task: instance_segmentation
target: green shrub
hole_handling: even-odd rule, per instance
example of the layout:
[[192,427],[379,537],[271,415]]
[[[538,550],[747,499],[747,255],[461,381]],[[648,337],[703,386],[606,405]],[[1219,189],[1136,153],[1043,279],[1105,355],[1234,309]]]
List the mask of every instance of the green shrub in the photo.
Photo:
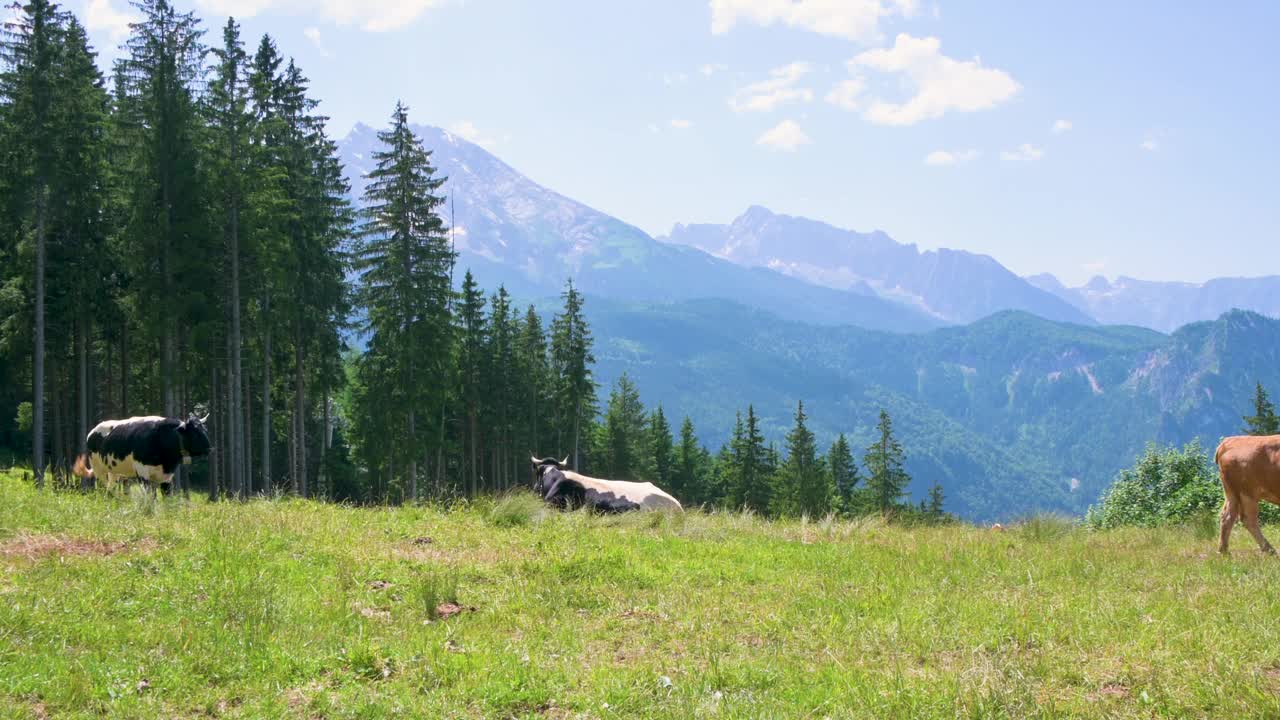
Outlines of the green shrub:
[[504,495],[496,500],[487,512],[486,517],[490,524],[502,528],[520,527],[532,524],[541,517],[545,510],[543,501],[531,493],[524,491],[516,491]]
[[1149,445],[1133,467],[1122,470],[1111,487],[1087,513],[1085,523],[1091,529],[1105,529],[1124,526],[1151,527],[1187,523],[1219,510],[1223,502],[1223,490],[1213,461],[1197,440],[1181,447]]

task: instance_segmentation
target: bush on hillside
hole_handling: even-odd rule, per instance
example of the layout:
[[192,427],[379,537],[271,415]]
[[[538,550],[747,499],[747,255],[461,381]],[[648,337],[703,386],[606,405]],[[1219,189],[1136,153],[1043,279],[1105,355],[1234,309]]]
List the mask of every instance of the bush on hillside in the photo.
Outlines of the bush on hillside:
[[1220,509],[1223,502],[1223,491],[1213,461],[1197,440],[1179,449],[1173,446],[1161,447],[1151,443],[1133,467],[1121,470],[1111,487],[1086,514],[1086,526],[1095,529],[1105,529],[1124,526],[1151,527],[1184,522]]
[[[1180,449],[1172,446],[1160,447],[1151,443],[1133,467],[1121,471],[1111,487],[1086,514],[1085,525],[1092,529],[1106,529],[1125,526],[1154,527],[1172,524],[1194,523],[1216,515],[1222,508],[1224,495],[1217,469],[1211,456],[1196,440]],[[1260,515],[1264,522],[1280,521],[1280,507],[1263,502]]]

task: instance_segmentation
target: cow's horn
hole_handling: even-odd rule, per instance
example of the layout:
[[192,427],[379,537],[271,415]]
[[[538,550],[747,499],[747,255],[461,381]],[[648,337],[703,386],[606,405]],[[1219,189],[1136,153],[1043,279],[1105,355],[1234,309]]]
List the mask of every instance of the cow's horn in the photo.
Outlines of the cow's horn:
[[206,413],[206,415],[202,417],[198,418],[201,424],[205,424],[210,414]]
[[559,464],[563,466],[567,465],[568,463],[569,456],[565,456],[565,457]]
[[535,465],[537,465],[541,464],[541,460],[535,456],[531,454],[531,462]]

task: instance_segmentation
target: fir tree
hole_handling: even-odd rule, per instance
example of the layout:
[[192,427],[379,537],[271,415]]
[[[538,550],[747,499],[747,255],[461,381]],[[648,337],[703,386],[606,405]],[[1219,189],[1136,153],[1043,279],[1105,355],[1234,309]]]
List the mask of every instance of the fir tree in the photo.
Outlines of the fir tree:
[[1246,434],[1258,436],[1280,435],[1280,416],[1277,416],[1274,405],[1270,400],[1266,391],[1260,382],[1256,386],[1254,402],[1254,415],[1244,417],[1246,424]]
[[938,521],[944,518],[945,514],[943,507],[944,505],[944,493],[939,483],[935,482],[930,488],[928,492],[927,504],[925,507],[925,513],[931,520]]
[[[418,453],[431,442],[424,423],[419,426],[417,408],[438,407],[438,392],[445,380],[430,360],[450,346],[449,275],[454,258],[441,218],[436,213],[444,198],[436,193],[445,180],[436,177],[430,156],[410,130],[406,106],[397,103],[390,129],[377,134],[384,148],[373,154],[376,165],[365,193],[364,220],[354,264],[361,277],[358,299],[366,312],[371,360],[359,366],[367,372],[365,417],[382,415],[383,419],[366,429],[386,431],[399,426],[402,432],[363,444],[366,450],[382,450],[372,464],[385,469],[388,480],[395,478],[397,468],[406,469],[410,486],[415,485]],[[396,415],[403,425],[390,419]]]
[[486,300],[471,272],[467,270],[462,284],[457,317],[457,330],[459,341],[459,355],[460,393],[465,415],[465,434],[467,491],[472,495],[478,491],[479,463],[482,452],[481,415],[485,383],[484,370],[488,328],[484,312]]
[[850,446],[844,434],[840,434],[828,452],[828,463],[836,493],[844,507],[848,509],[855,490],[861,479],[858,468],[853,458]]
[[643,466],[646,442],[646,422],[645,411],[637,389],[626,373],[622,373],[611,391],[601,430],[601,467],[605,474],[612,478],[624,480],[639,480]]
[[735,506],[748,508],[762,513],[769,509],[772,497],[771,476],[769,465],[768,449],[760,432],[754,407],[749,405],[745,423],[740,414],[733,439],[730,479],[732,486],[732,501]]
[[886,512],[898,506],[910,479],[903,468],[904,454],[900,445],[893,435],[892,421],[886,411],[881,410],[877,427],[878,438],[867,450],[863,461],[868,473],[866,484],[875,509],[881,512]]
[[712,496],[712,490],[707,476],[709,460],[706,450],[699,445],[692,421],[687,415],[681,423],[679,444],[676,450],[676,466],[671,479],[672,494],[686,504],[698,504],[710,502],[720,499]]
[[786,460],[778,470],[777,494],[775,498],[775,508],[781,514],[817,517],[825,515],[831,510],[833,493],[829,474],[825,465],[818,456],[815,438],[807,426],[803,403],[798,404],[795,418],[795,425],[786,438]]
[[595,360],[593,353],[593,339],[583,312],[583,299],[570,278],[562,295],[564,303],[562,312],[554,318],[552,325],[551,355],[555,380],[556,406],[559,412],[558,430],[568,427],[570,434],[566,444],[571,451],[574,467],[580,467],[582,428],[589,424],[595,413],[595,397],[596,387],[591,368]]
[[650,417],[647,446],[651,460],[648,464],[648,472],[643,479],[648,480],[663,488],[670,488],[675,471],[676,461],[674,443],[670,426],[660,403]]

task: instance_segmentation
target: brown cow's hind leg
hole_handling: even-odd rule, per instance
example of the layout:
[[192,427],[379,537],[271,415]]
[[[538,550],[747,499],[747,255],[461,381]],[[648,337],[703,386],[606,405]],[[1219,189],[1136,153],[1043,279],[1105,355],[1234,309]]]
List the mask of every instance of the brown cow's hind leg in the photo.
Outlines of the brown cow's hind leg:
[[1259,504],[1258,499],[1243,499],[1241,510],[1242,520],[1262,551],[1267,554],[1275,555],[1275,550],[1262,533],[1259,521]]
[[1239,517],[1240,507],[1239,499],[1227,494],[1221,514],[1219,553],[1224,555],[1228,553],[1228,549],[1229,539],[1234,525]]

